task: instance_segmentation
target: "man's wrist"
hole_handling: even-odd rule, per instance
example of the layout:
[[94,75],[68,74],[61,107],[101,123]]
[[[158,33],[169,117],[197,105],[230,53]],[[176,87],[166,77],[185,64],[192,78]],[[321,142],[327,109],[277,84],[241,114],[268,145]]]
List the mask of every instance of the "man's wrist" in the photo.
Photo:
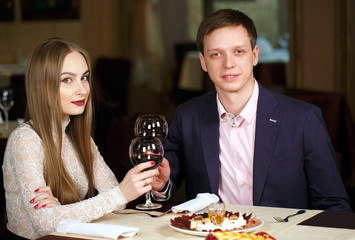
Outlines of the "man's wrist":
[[161,201],[164,200],[168,199],[170,196],[171,182],[170,177],[168,181],[165,185],[164,188],[163,187],[161,191],[152,190],[152,192],[151,190],[153,198],[158,201],[161,200]]

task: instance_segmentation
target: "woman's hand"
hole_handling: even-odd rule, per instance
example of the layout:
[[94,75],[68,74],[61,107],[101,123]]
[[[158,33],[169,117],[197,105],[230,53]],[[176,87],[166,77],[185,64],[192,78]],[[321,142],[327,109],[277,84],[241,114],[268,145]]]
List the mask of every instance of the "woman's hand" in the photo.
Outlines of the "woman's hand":
[[155,176],[159,174],[158,169],[156,169],[145,171],[144,170],[148,168],[153,166],[156,162],[146,162],[137,165],[128,171],[126,175],[119,185],[120,190],[125,197],[128,202],[134,200],[152,189],[151,185]]
[[151,185],[152,185],[152,189],[156,191],[162,191],[168,181],[170,176],[170,168],[168,160],[165,158],[163,158],[163,160],[158,169],[159,171],[159,173],[155,178]]
[[50,188],[51,187],[45,186],[41,187],[40,187],[34,191],[37,195],[31,200],[29,201],[35,206],[33,207],[37,210],[41,208],[49,208],[59,206],[61,205],[57,198],[54,197]]

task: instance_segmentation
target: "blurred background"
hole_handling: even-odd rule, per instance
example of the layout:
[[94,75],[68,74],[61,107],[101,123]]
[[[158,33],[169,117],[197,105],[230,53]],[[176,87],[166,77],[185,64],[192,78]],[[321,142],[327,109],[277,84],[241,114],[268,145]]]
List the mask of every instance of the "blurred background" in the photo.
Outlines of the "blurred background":
[[96,119],[94,136],[101,152],[120,180],[131,166],[128,157],[128,145],[133,136],[133,126],[137,115],[145,113],[164,114],[169,122],[172,118],[177,105],[212,88],[211,82],[200,68],[195,38],[198,26],[205,15],[221,8],[230,8],[242,10],[254,20],[259,36],[258,43],[260,50],[259,63],[254,69],[256,79],[269,88],[284,94],[316,104],[321,108],[333,145],[337,153],[339,168],[350,195],[354,199],[355,173],[355,135],[352,117],[355,113],[355,56],[355,1],[350,0],[173,0],[15,0],[0,0],[0,88],[12,87],[15,93],[15,104],[10,110],[10,119],[15,120],[23,117],[25,105],[24,72],[27,56],[35,46],[45,39],[52,37],[63,37],[78,43],[86,49],[91,56],[95,80]]

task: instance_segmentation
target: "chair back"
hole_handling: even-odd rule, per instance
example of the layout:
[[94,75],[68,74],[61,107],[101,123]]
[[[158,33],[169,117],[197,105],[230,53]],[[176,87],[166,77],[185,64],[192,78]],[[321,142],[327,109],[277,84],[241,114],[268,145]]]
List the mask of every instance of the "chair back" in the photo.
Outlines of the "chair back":
[[97,60],[94,72],[96,87],[98,87],[102,90],[102,94],[105,99],[106,105],[118,107],[122,114],[126,114],[127,112],[128,94],[132,63],[129,60],[121,58],[110,58],[102,57]]
[[10,86],[13,90],[14,94],[14,103],[13,107],[9,110],[9,119],[11,120],[15,120],[18,118],[24,118],[27,102],[26,96],[25,81],[25,75],[21,74],[17,75],[12,75],[10,81]]
[[341,175],[344,181],[347,182],[350,178],[352,173],[355,173],[355,129],[354,124],[348,104],[344,95],[338,93],[320,92],[295,89],[288,89],[283,92],[288,96],[299,99],[317,106],[321,109],[322,115],[333,146],[336,152],[339,163]]
[[[135,138],[134,129],[135,122],[139,115],[140,114],[134,114],[132,115],[126,115],[112,118],[108,128],[108,132],[107,139],[103,153],[103,156],[106,163],[114,173],[118,181],[121,182],[124,178],[127,173],[133,166],[129,158],[129,146],[132,139]],[[141,203],[145,201],[144,195],[132,202],[128,203],[127,207],[130,208],[130,207],[134,208],[136,204]]]

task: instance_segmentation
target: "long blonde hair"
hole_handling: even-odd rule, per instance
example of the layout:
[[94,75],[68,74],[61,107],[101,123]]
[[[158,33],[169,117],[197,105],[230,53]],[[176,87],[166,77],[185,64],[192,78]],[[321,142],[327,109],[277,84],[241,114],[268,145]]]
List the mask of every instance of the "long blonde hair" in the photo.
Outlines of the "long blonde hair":
[[90,94],[84,112],[80,115],[72,116],[69,124],[66,129],[66,133],[71,141],[84,169],[89,182],[87,198],[95,195],[93,172],[93,158],[91,150],[91,133],[93,108],[92,99],[92,83],[90,61],[89,57],[86,51],[76,44],[66,40],[57,38],[52,38],[45,41],[35,48],[27,63],[26,76],[26,83],[27,105],[25,119],[28,122],[41,138],[44,151],[44,176],[47,186],[50,186],[53,194],[63,204],[73,203],[81,200],[77,189],[73,181],[67,171],[61,158],[62,148],[62,112],[59,93],[60,76],[64,60],[67,55],[74,51],[79,52],[85,59],[90,72],[89,78]]

